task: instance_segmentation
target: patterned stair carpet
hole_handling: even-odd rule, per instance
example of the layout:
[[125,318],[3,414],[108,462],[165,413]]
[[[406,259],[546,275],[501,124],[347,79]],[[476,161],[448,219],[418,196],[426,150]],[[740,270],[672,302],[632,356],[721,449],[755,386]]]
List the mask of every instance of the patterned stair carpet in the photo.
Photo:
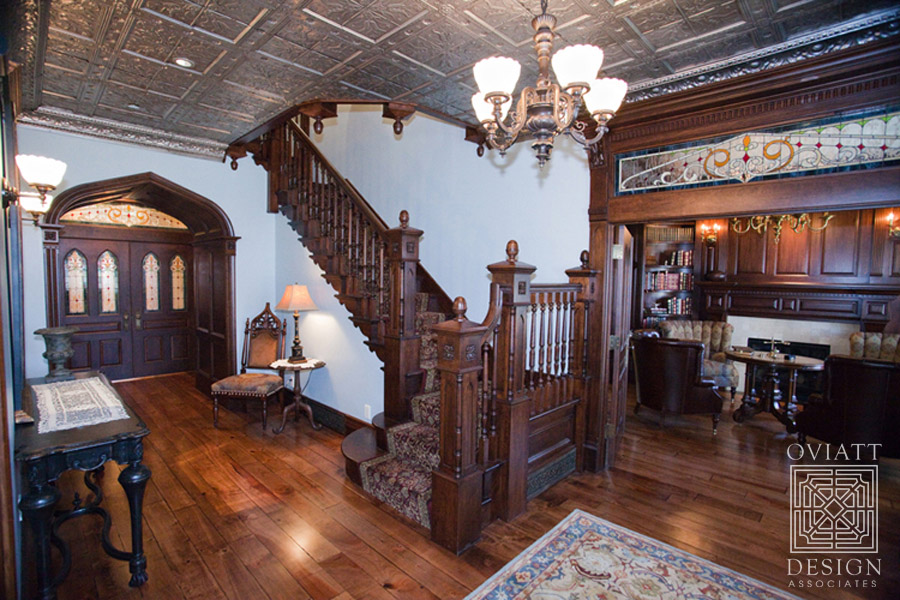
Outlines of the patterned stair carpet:
[[699,598],[710,600],[799,600],[798,597],[701,558],[576,509],[552,529],[480,586],[465,600],[510,600],[514,598],[555,598],[570,600],[633,600]]
[[423,373],[422,392],[411,399],[411,412],[413,420],[390,428],[387,432],[388,453],[360,464],[360,471],[364,490],[374,497],[386,503],[405,516],[430,529],[431,473],[439,463],[440,383],[436,367],[437,359],[436,335],[431,331],[431,326],[446,320],[446,315],[428,310],[430,296],[426,294],[417,294],[416,332],[420,337],[419,363]]

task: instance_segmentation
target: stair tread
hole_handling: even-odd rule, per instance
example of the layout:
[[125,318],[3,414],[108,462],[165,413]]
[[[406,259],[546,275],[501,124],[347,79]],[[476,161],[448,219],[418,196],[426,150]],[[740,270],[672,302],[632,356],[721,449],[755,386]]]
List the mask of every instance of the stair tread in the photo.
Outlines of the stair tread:
[[440,462],[439,452],[440,448],[440,437],[439,430],[433,427],[413,421],[411,421],[392,427],[388,431],[388,450],[394,456],[412,465],[429,470],[437,468]]
[[432,479],[431,470],[416,467],[391,455],[385,455],[366,462],[361,465],[362,481],[364,491],[387,504],[405,516],[430,529],[430,506],[432,491],[431,487]]

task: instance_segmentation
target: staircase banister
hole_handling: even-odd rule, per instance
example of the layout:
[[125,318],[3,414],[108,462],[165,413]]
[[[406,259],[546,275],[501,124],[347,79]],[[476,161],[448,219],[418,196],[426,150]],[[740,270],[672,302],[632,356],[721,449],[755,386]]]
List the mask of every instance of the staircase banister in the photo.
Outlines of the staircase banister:
[[386,223],[361,195],[355,187],[340,174],[315,145],[306,133],[293,121],[288,121],[287,126],[293,134],[299,136],[326,170],[331,178],[343,185],[348,195],[360,211],[370,222],[377,232],[382,236],[389,228]]
[[487,328],[481,341],[482,344],[488,341],[499,324],[502,317],[503,305],[503,296],[504,298],[503,288],[500,284],[492,282],[490,287],[489,306],[486,315],[481,324]]
[[541,293],[556,293],[571,292],[580,293],[582,290],[582,285],[579,283],[563,283],[541,284],[532,283],[530,287],[532,294],[540,292]]

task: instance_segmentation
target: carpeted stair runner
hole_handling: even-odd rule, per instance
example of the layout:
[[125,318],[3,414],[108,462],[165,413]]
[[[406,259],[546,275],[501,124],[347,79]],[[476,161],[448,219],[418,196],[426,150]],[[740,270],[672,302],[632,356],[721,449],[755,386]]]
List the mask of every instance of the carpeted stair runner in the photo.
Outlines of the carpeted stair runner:
[[416,331],[420,338],[420,350],[419,363],[423,373],[423,391],[411,399],[411,412],[414,420],[389,428],[387,432],[388,453],[360,464],[360,472],[364,490],[374,497],[386,503],[407,517],[430,529],[431,473],[439,464],[440,382],[436,367],[437,359],[436,335],[430,330],[433,325],[445,321],[448,317],[439,312],[429,311],[429,294],[416,294]]

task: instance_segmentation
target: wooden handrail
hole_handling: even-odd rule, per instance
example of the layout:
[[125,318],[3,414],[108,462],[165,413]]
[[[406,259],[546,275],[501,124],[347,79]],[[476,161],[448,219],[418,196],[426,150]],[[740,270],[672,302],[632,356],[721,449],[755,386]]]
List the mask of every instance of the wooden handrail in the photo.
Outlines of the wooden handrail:
[[303,140],[305,146],[324,167],[333,180],[342,185],[345,191],[356,206],[375,227],[378,232],[382,234],[389,229],[388,225],[360,194],[356,188],[346,180],[318,149],[306,133],[293,121],[288,121],[287,126],[289,131]]

